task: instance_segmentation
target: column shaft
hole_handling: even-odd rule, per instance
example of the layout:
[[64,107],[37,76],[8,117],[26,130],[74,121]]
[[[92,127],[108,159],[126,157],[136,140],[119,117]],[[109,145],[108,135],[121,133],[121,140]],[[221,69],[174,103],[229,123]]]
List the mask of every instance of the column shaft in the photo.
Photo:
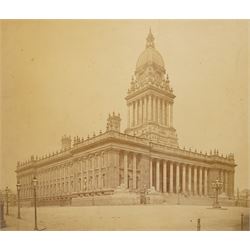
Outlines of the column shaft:
[[152,96],[152,121],[156,122],[155,121],[156,111],[155,113],[156,100],[154,96]]
[[137,116],[138,118],[137,113],[137,101],[134,101],[135,110],[135,114],[133,115],[135,115],[134,120],[134,126],[138,125],[137,124]]
[[124,186],[127,190],[128,186],[128,156],[127,152],[124,152]]
[[190,174],[192,174],[191,169],[192,171],[191,166],[189,166],[188,169],[188,191],[190,195],[192,193],[191,188],[192,182],[192,178],[191,180],[192,175]]
[[162,100],[162,125],[166,126],[164,125],[166,125],[165,120],[165,111],[166,113],[165,108],[165,100]]
[[205,168],[204,171],[204,194],[206,197],[208,192],[207,187],[207,180],[208,182],[207,175],[207,168]]
[[185,193],[186,191],[186,167],[184,164],[182,167],[182,192]]
[[180,167],[178,162],[176,165],[176,193],[179,193],[180,187],[180,179],[179,174],[180,176],[179,172],[180,174]]
[[152,159],[150,159],[150,167],[149,165],[150,169],[150,188],[152,188],[153,184],[153,172]]
[[202,167],[200,167],[199,170],[199,195],[202,195]]
[[170,191],[169,189],[170,193],[173,193],[173,164],[174,163],[170,162]]
[[137,125],[140,124],[140,102],[138,99],[137,104]]
[[134,189],[138,188],[136,186],[136,155],[134,152],[133,157],[133,189]]
[[166,193],[167,191],[167,170],[166,161],[164,161],[163,164],[163,193]]
[[228,173],[225,169],[225,192],[227,196],[228,194]]
[[152,97],[153,96],[149,95],[148,100],[148,120],[151,121],[152,119]]
[[168,128],[170,125],[170,123],[169,120],[170,122],[169,117],[169,104],[167,101],[166,106],[166,124]]
[[156,164],[156,191],[160,191],[160,163],[159,159],[157,159]]
[[127,113],[128,118],[127,123],[128,121],[127,126],[129,129],[130,127],[130,121],[131,123],[130,116],[131,112],[130,111],[131,104],[129,104],[127,108],[128,108],[128,115]]
[[142,113],[143,110],[142,105],[142,99],[140,99],[139,102],[139,124],[142,124],[143,111]]
[[157,98],[157,121],[156,121],[159,125],[160,123],[160,98]]
[[170,107],[170,127],[173,127],[173,105],[171,102]]
[[132,103],[133,112],[132,125],[134,128],[135,124],[135,115],[136,113],[135,108],[136,110],[135,106],[135,102]]
[[160,97],[158,101],[159,102],[158,107],[158,114],[159,112],[158,123],[161,124],[162,124],[162,101]]
[[198,167],[194,166],[194,195],[197,195],[197,168]]
[[102,172],[102,157],[100,153],[99,158],[99,173],[98,178],[99,176],[98,184],[99,182],[99,188],[101,188],[101,184]]

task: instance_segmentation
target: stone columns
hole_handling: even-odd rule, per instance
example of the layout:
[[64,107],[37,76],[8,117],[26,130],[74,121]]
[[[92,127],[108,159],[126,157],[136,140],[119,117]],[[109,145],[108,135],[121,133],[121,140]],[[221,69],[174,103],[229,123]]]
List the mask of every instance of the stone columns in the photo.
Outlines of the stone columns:
[[160,162],[158,158],[156,161],[156,191],[160,191]]
[[157,118],[158,120],[157,115],[157,107],[158,103],[157,102],[157,97],[154,97],[154,101],[155,103],[153,112],[154,114],[154,122],[157,122]]
[[127,127],[130,128],[130,122],[131,124],[130,117],[130,112],[131,114],[130,110],[131,104],[129,104],[128,107],[128,112],[127,117],[128,121],[127,119],[128,124],[127,122]]
[[140,101],[138,100],[136,100],[136,125],[139,125],[140,121]]
[[199,167],[199,194],[201,197],[202,193],[202,167]]
[[148,98],[150,97],[146,96],[144,102],[145,100],[145,121],[147,122],[149,119],[148,115],[149,113],[148,106],[149,108],[148,102],[149,102]]
[[136,155],[137,154],[133,153],[133,166],[132,164],[133,168],[132,166],[133,172],[132,174],[133,178],[133,189],[135,190],[137,188],[136,185]]
[[135,125],[135,102],[132,102],[131,107],[132,105],[132,127],[136,126]]
[[150,161],[150,167],[149,165],[150,171],[150,188],[152,188],[153,184],[153,164],[152,166],[153,163],[151,158]]
[[130,112],[129,121],[129,127],[133,127],[133,103],[132,101],[129,105],[129,110],[130,108],[129,114]]
[[151,121],[152,119],[152,97],[150,94],[149,96],[148,99],[149,97],[148,102],[148,120]]
[[90,166],[89,162],[89,158],[86,158],[85,165],[86,163],[86,190],[89,190],[89,164]]
[[95,188],[95,173],[94,168],[95,170],[96,159],[95,154],[92,159],[92,190],[96,189]]
[[176,188],[175,189],[177,194],[179,192],[180,186],[180,178],[179,177],[180,167],[178,162],[176,165]]
[[[81,159],[78,160],[79,164],[79,171],[78,169],[79,175],[78,180],[79,192],[83,191],[82,190],[82,181],[83,177],[82,170],[82,163]],[[61,186],[62,188],[62,183]]]
[[140,99],[139,102],[139,120],[138,124],[142,124],[143,111],[142,106],[142,99]]
[[137,101],[134,101],[134,126],[138,125],[137,124]]
[[155,109],[156,105],[156,99],[153,95],[152,97],[153,98],[152,101],[152,105],[153,103],[152,108],[152,121],[155,122],[156,118],[156,112],[155,111],[156,107]]
[[204,170],[204,195],[207,196],[208,192],[207,186],[208,178],[207,179],[208,175],[207,177],[208,172],[206,167]]
[[228,194],[228,173],[225,169],[225,192],[227,196]]
[[159,111],[161,111],[160,108],[160,98],[157,98],[157,121],[156,121],[159,125],[160,123],[161,112]]
[[142,97],[142,125],[145,121],[145,104],[146,100],[145,97]]
[[159,98],[155,97],[155,103],[154,112],[155,116],[154,120],[157,124],[158,118],[158,99]]
[[166,124],[168,128],[170,126],[169,119],[169,104],[167,101],[166,106]]
[[99,182],[99,187],[101,190],[101,185],[102,171],[102,157],[100,153],[99,158],[99,173],[98,178],[99,176],[98,184]]
[[191,188],[192,188],[191,184],[192,186],[192,171],[191,173],[192,169],[190,165],[188,168],[188,191],[190,195],[192,192]]
[[148,122],[147,121],[147,97],[148,96],[144,97],[144,115],[143,120],[144,118],[144,123]]
[[194,195],[197,195],[197,168],[198,167],[194,166]]
[[133,101],[131,104],[130,102],[130,127],[133,127],[134,122],[133,118],[134,120],[133,115],[134,109],[133,105]]
[[166,162],[164,159],[163,166],[163,193],[166,193],[167,191],[167,167]]
[[161,98],[157,97],[156,102],[156,115],[157,113],[156,119],[156,121],[159,125],[160,121],[160,112],[161,114],[160,109],[160,99]]
[[165,100],[162,100],[162,125],[166,126],[164,125],[166,125],[165,120],[165,112],[166,114],[165,107]]
[[173,162],[170,162],[170,188],[169,192],[172,193],[173,193]]
[[186,191],[186,167],[184,164],[182,167],[182,193],[185,193]]
[[136,124],[136,103],[137,102],[133,101],[133,126],[137,125]]
[[124,186],[127,190],[128,186],[128,157],[127,152],[124,152]]
[[173,103],[171,103],[170,106],[170,127],[173,127]]

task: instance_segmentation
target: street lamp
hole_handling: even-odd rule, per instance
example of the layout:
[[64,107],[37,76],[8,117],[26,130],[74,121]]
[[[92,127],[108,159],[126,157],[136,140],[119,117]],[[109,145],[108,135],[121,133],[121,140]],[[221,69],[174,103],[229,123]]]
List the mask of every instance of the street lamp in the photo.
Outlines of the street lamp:
[[34,203],[35,217],[35,223],[34,230],[38,230],[37,223],[37,206],[36,201],[37,203],[36,198],[36,189],[38,181],[36,177],[34,175],[33,181],[34,195]]
[[5,190],[6,194],[6,215],[9,215],[9,211],[8,200],[8,196],[9,190],[8,185]]
[[219,191],[220,191],[223,185],[223,182],[222,182],[217,178],[215,182],[212,183],[212,187],[215,191],[215,200],[213,206],[213,208],[221,208],[221,207],[218,200]]
[[19,181],[16,185],[17,189],[17,199],[18,205],[17,203],[18,207],[18,214],[17,218],[20,219],[21,219],[20,212],[20,195],[21,185]]

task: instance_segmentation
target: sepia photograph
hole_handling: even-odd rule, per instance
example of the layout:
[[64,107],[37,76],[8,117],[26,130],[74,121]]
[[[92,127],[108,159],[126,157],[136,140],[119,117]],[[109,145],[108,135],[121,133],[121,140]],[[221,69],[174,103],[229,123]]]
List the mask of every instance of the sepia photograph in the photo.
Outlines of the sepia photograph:
[[250,20],[218,20],[152,19],[124,20],[81,19],[75,20],[0,20],[1,119],[0,152],[0,231],[250,231],[250,186],[248,132],[249,33]]

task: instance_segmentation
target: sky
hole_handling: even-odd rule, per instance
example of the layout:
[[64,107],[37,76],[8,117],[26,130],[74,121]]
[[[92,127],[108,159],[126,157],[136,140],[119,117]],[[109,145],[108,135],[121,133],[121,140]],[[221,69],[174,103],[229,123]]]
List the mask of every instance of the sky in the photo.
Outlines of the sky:
[[248,119],[248,55],[248,21],[230,20],[211,21],[187,20],[136,20],[124,21],[120,20],[48,21],[1,21],[0,37],[1,109],[1,138],[0,189],[8,185],[14,190],[16,182],[15,170],[17,161],[25,161],[32,155],[40,156],[61,149],[61,136],[66,135],[86,137],[100,130],[105,131],[108,114],[113,111],[121,113],[122,123],[122,132],[127,126],[127,111],[125,99],[131,78],[134,73],[137,59],[145,47],[146,38],[150,27],[155,38],[155,46],[163,57],[173,90],[176,96],[174,106],[174,126],[177,131],[180,146],[209,152],[212,148],[224,154],[234,153],[237,166],[236,171],[235,187],[244,188],[249,187]]

